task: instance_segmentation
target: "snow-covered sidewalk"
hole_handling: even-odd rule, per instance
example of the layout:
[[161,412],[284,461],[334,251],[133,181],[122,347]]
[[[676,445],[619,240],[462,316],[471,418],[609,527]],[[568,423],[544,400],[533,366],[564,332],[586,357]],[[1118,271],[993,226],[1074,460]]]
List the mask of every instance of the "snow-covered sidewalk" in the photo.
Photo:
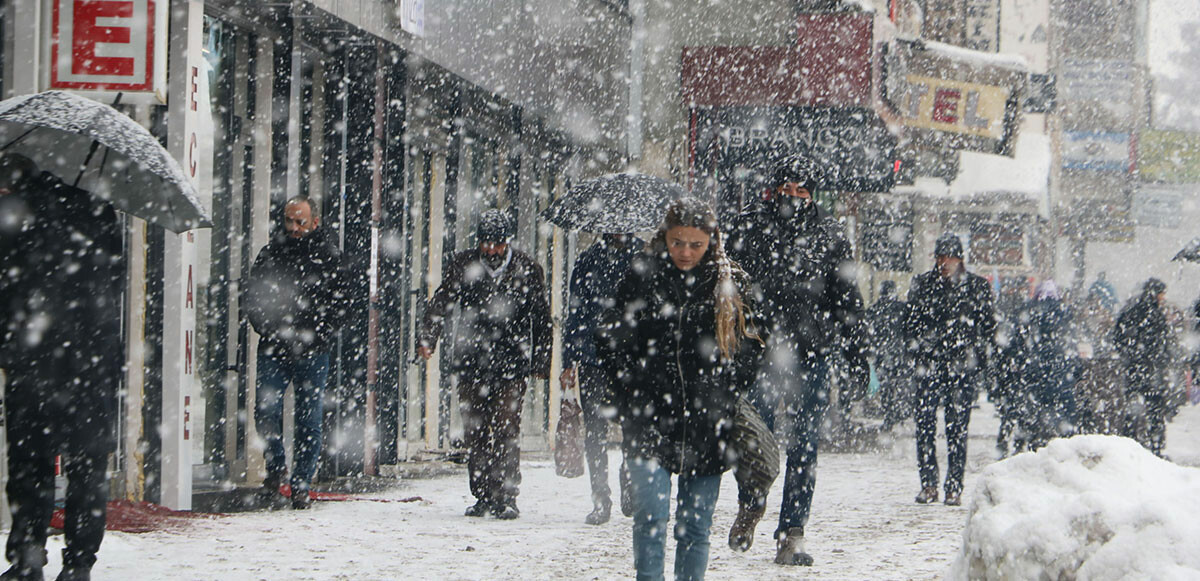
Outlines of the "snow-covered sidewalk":
[[[461,512],[471,503],[464,474],[400,482],[396,488],[370,497],[390,501],[419,495],[423,502],[376,502],[367,500],[315,503],[313,510],[251,513],[187,522],[182,528],[144,534],[108,533],[93,575],[97,579],[273,580],[496,579],[619,579],[632,577],[630,521],[616,514],[610,523],[597,527],[582,524],[591,504],[586,478],[564,479],[555,476],[550,462],[525,462],[519,520],[467,519]],[[812,568],[784,568],[774,565],[772,532],[778,512],[780,478],[771,494],[772,509],[759,527],[754,546],[748,553],[735,553],[726,546],[726,535],[737,508],[734,478],[725,476],[714,526],[709,572],[710,579],[939,579],[946,573],[960,546],[968,506],[918,505],[912,502],[918,488],[913,440],[907,435],[876,454],[822,454],[813,512],[808,528],[807,548],[817,561]],[[1179,464],[1200,465],[1200,407],[1189,406],[1173,421],[1168,438],[1168,452]],[[996,422],[987,405],[973,414],[966,485],[968,497],[973,491],[976,474],[993,459]],[[62,537],[52,538],[49,577],[57,574]],[[674,552],[668,549],[668,575]]]

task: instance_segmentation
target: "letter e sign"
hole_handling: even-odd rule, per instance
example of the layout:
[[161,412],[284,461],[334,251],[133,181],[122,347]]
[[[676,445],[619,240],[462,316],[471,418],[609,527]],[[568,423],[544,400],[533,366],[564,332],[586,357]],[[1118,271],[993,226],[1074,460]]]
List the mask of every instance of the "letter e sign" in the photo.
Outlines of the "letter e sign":
[[53,0],[50,69],[50,88],[61,89],[128,91],[150,91],[154,90],[155,26],[155,11],[160,0]]

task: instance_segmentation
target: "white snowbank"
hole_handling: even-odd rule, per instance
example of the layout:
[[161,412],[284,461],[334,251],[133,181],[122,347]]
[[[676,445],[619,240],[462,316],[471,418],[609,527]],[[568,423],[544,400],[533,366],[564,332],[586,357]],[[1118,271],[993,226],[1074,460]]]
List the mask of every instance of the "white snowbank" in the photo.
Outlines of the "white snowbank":
[[950,572],[949,579],[1059,579],[1096,580],[1119,579],[1200,579],[1200,551],[1194,550],[1200,535],[1200,469],[1182,467],[1154,456],[1132,440],[1111,436],[1081,436],[1054,441],[1038,452],[1021,454],[988,467],[978,479],[961,550]]

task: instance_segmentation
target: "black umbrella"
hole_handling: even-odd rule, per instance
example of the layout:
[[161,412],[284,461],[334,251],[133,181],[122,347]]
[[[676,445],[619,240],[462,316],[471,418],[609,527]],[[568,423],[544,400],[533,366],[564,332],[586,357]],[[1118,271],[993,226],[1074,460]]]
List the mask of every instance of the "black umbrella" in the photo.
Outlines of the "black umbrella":
[[622,173],[608,175],[580,182],[561,198],[553,202],[541,215],[551,222],[564,228],[599,233],[630,233],[654,229],[660,224],[671,201],[686,196],[687,192],[682,186],[657,177],[634,173]]
[[[34,160],[40,168],[70,181],[74,175],[75,185],[85,186],[95,195],[110,202],[119,209],[176,232],[212,225],[196,191],[177,162],[149,131],[113,107],[65,92],[48,91],[0,101],[0,151],[18,153]],[[86,175],[86,184],[78,183]]]
[[1172,260],[1180,260],[1194,262],[1200,262],[1200,238],[1195,238],[1187,244],[1174,256]]

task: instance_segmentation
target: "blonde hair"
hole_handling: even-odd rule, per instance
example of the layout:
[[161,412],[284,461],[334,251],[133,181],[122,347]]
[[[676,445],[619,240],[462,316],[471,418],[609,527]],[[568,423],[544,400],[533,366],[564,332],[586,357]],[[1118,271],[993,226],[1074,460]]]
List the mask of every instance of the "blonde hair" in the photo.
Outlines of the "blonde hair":
[[747,337],[763,342],[754,328],[746,324],[749,310],[744,301],[738,283],[747,279],[745,272],[726,254],[721,233],[714,210],[709,204],[696,198],[686,197],[675,201],[669,206],[664,220],[652,242],[652,246],[659,249],[666,249],[666,233],[674,227],[696,227],[711,237],[708,250],[703,260],[710,261],[717,267],[717,282],[714,289],[715,301],[716,338],[722,357],[732,359],[740,348],[742,338]]

